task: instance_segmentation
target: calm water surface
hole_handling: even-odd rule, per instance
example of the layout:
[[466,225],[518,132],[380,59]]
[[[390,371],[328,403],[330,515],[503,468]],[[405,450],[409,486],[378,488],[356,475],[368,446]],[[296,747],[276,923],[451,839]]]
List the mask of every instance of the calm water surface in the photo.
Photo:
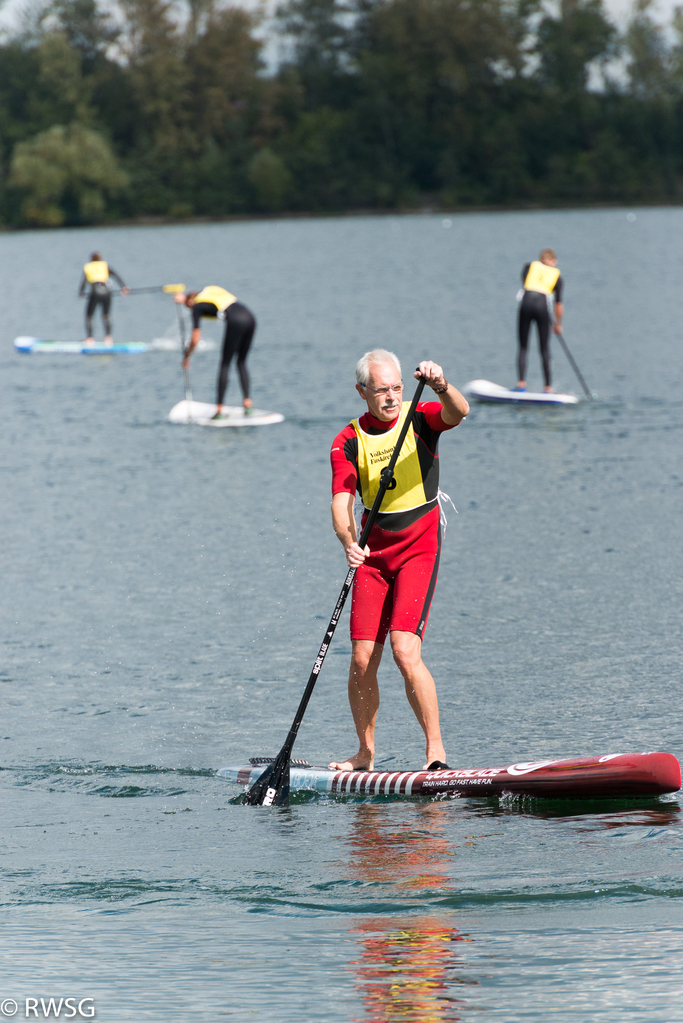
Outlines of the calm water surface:
[[[683,894],[681,798],[599,803],[474,800],[375,802],[311,799],[281,810],[240,807],[216,769],[281,747],[345,574],[343,556],[329,526],[329,449],[332,436],[361,408],[352,386],[355,360],[367,347],[391,346],[409,368],[425,357],[440,361],[456,386],[479,376],[510,385],[515,379],[515,298],[521,265],[549,243],[557,249],[566,282],[566,340],[598,400],[556,410],[479,407],[442,444],[442,487],[454,500],[424,655],[437,679],[450,764],[472,767],[560,756],[665,749],[681,757],[681,532],[683,393],[680,317],[683,209],[515,214],[393,217],[25,233],[0,236],[0,265],[7,283],[0,351],[3,628],[0,664],[4,713],[0,727],[1,863],[0,1013],[26,1019],[26,998],[93,999],[99,1021],[257,1021],[261,1023],[432,1023],[472,1021],[683,1022]],[[11,346],[18,333],[65,339],[82,337],[82,306],[75,297],[81,266],[96,247],[133,286],[177,281],[224,284],[256,312],[259,324],[251,359],[256,404],[287,415],[279,427],[237,431],[171,426],[165,417],[184,392],[177,352],[125,357],[21,356]],[[350,648],[346,625],[339,628],[295,749],[314,763],[349,754],[354,744],[344,685]],[[389,661],[381,670],[380,765],[411,768],[423,762],[421,735]],[[168,296],[115,299],[115,336],[144,341],[174,334],[174,308]],[[212,400],[218,352],[193,357],[193,396]],[[565,356],[554,348],[555,386],[581,394]],[[531,351],[529,385],[541,384],[538,354]]]

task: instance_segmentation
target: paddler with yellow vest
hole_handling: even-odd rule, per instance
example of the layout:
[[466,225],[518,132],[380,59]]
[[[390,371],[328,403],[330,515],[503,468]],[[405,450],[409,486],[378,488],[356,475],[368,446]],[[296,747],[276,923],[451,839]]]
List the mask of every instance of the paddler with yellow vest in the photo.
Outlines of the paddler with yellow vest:
[[347,565],[357,569],[353,586],[351,621],[352,656],[348,684],[349,701],[359,742],[358,752],[347,759],[329,764],[335,770],[373,769],[375,750],[375,726],[379,704],[377,673],[387,635],[395,662],[404,680],[407,698],[426,737],[426,765],[434,770],[445,767],[446,756],[440,732],[437,694],[434,679],[422,660],[422,640],[436,583],[441,543],[438,443],[442,433],[458,425],[470,410],[464,396],[445,379],[442,368],[432,361],[422,361],[414,375],[425,379],[439,400],[419,403],[396,464],[393,487],[388,489],[364,551],[358,546],[354,509],[355,493],[360,494],[366,517],[378,490],[381,471],[388,463],[411,402],[404,402],[400,363],[394,354],[380,348],[365,354],[356,365],[356,388],[368,410],[339,433],[331,447],[333,528],[346,553]]
[[178,293],[174,295],[175,302],[186,305],[192,312],[193,328],[190,341],[183,357],[182,368],[188,369],[191,355],[201,338],[200,321],[202,317],[215,318],[226,321],[217,385],[216,412],[212,418],[219,420],[224,418],[223,402],[228,383],[230,361],[235,357],[242,392],[245,415],[250,415],[253,403],[250,397],[250,378],[246,365],[246,361],[256,326],[256,321],[250,310],[237,300],[235,296],[222,287],[210,285],[198,292]]
[[529,335],[532,322],[536,322],[538,331],[539,343],[544,379],[544,392],[551,392],[551,361],[549,341],[551,323],[556,334],[562,334],[563,305],[562,300],[563,283],[557,264],[557,260],[554,250],[547,248],[540,253],[539,259],[525,265],[522,272],[523,290],[520,294],[520,300],[518,319],[518,382],[515,390],[526,391],[527,354]]
[[82,278],[79,290],[79,297],[83,296],[89,286],[88,299],[85,313],[86,345],[91,345],[95,343],[93,332],[93,320],[96,309],[100,305],[105,332],[104,344],[113,345],[110,314],[111,300],[111,293],[109,283],[110,278],[114,278],[119,285],[122,295],[129,295],[129,290],[117,272],[104,261],[99,252],[93,252],[89,262],[84,265]]

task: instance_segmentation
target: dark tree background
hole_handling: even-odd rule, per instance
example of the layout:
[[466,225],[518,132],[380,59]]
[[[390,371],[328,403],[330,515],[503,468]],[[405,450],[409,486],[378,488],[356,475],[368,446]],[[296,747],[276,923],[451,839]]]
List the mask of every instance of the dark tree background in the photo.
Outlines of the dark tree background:
[[[635,0],[628,29],[621,37],[598,0],[288,0],[267,25],[245,10],[212,0],[119,0],[115,10],[94,0],[51,0],[0,46],[0,217],[7,225],[73,224],[150,216],[175,218],[257,212],[586,203],[597,202],[679,202],[683,197],[683,14],[677,13],[667,33],[652,20],[652,0]],[[279,39],[279,64],[263,57],[274,53],[273,38]]]

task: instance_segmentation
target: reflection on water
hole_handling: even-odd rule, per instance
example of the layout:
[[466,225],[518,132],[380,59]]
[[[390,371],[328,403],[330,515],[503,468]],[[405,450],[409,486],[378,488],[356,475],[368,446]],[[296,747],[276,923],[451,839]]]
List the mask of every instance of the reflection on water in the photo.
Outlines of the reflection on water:
[[624,826],[653,826],[666,827],[683,825],[683,815],[677,801],[665,801],[662,797],[642,797],[607,800],[565,800],[549,801],[515,797],[511,799],[501,798],[499,805],[482,808],[484,815],[497,817],[514,815],[549,820],[564,819],[591,830],[608,830]]
[[[393,817],[387,817],[386,806],[379,804],[361,804],[356,807],[348,840],[354,854],[348,866],[353,877],[381,884],[392,884],[402,891],[414,889],[446,889],[451,887],[452,882],[448,869],[455,856],[446,834],[443,804],[419,804],[414,807],[413,826],[396,828]],[[404,820],[411,819],[406,813]]]
[[463,942],[469,940],[463,936],[445,918],[429,917],[381,918],[367,920],[354,930],[360,933],[360,958],[351,963],[357,977],[365,1012],[365,1018],[353,1023],[383,1023],[394,1020],[415,1023],[440,1023],[460,1020],[462,1011],[467,1008],[465,999],[454,996],[454,985],[477,983],[462,976],[464,961],[462,954]]
[[[412,916],[368,918],[350,932],[359,935],[359,957],[351,962],[365,1010],[364,1019],[353,1023],[388,1023],[395,1020],[410,1023],[437,1023],[460,1020],[467,1005],[461,993],[456,994],[456,986],[478,983],[463,976],[465,942],[470,940],[453,926],[451,913],[423,914]],[[414,806],[412,815],[404,817],[400,828],[386,813],[386,807],[370,804],[356,806],[348,840],[352,854],[346,867],[352,878],[393,888],[404,904],[410,892],[421,895],[453,889],[450,871],[455,860],[454,847],[445,834],[444,806],[430,804]]]

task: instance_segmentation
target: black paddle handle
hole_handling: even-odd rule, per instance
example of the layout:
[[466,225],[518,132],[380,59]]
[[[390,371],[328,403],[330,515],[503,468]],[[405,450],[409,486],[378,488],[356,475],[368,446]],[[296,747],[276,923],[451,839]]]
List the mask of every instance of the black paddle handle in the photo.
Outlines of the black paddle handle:
[[[356,568],[349,568],[342,588],[293,722],[280,755],[288,761],[301,723],[333,637],[356,573]],[[382,472],[378,491],[360,537],[359,546],[364,549],[380,509],[383,498],[393,478],[394,470],[404,441],[413,419],[415,412],[426,382],[424,378],[420,378],[409,410],[389,462]]]

